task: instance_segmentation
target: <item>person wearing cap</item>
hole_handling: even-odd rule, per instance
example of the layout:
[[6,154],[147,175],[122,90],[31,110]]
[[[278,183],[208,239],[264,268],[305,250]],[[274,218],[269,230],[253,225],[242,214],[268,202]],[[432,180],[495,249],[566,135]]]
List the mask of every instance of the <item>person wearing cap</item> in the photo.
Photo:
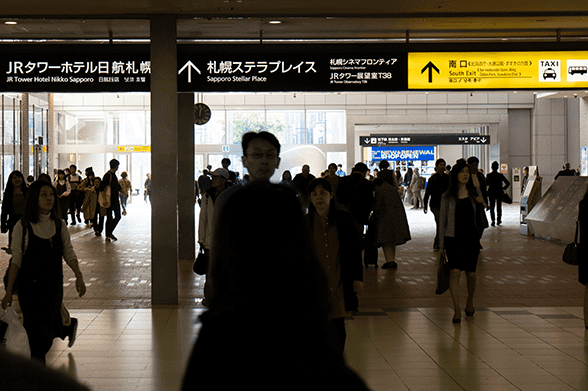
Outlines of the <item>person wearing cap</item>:
[[[211,172],[211,187],[203,193],[199,218],[198,235],[198,242],[200,246],[205,252],[209,252],[212,236],[213,229],[214,211],[216,201],[220,193],[227,189],[229,177],[229,172],[224,168],[218,168]],[[204,294],[206,298],[207,286],[205,282],[204,290]]]

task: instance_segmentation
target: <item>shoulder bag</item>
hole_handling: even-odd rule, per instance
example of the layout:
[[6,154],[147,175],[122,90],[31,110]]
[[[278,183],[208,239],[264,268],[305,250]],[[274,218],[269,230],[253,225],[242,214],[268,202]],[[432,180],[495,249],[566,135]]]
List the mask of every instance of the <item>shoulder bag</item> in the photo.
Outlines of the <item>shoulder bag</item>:
[[578,265],[578,250],[577,246],[578,238],[578,226],[580,222],[576,221],[576,229],[575,234],[574,241],[566,246],[564,253],[562,258],[565,263],[571,265]]
[[201,245],[199,253],[193,265],[193,272],[199,275],[204,275],[207,273],[209,261],[209,251],[205,249]]
[[[99,192],[98,197],[98,202],[103,208],[107,209],[110,207],[111,201],[111,188],[110,184],[107,186],[105,186],[104,190]],[[111,182],[112,180],[112,175],[109,176],[110,180]]]

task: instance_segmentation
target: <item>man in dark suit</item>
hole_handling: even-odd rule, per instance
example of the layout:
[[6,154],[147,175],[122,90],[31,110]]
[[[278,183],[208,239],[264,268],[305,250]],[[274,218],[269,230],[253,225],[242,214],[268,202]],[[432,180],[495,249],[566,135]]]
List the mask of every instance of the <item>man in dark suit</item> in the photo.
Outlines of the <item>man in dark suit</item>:
[[554,179],[556,179],[560,176],[575,176],[576,174],[576,172],[569,167],[571,167],[570,163],[565,163],[564,169],[559,171],[557,175],[556,175]]
[[437,228],[434,243],[434,249],[439,249],[438,226],[438,222],[440,214],[440,207],[442,194],[446,191],[449,186],[449,175],[445,174],[446,162],[444,159],[440,158],[435,162],[435,173],[429,178],[424,198],[423,207],[424,213],[426,214],[428,210],[428,204],[434,215]]
[[475,187],[479,188],[484,202],[484,207],[488,208],[488,197],[487,192],[486,179],[483,173],[478,170],[479,160],[476,156],[472,156],[467,159],[467,163],[469,167],[470,171],[470,175]]
[[314,175],[310,174],[310,169],[309,165],[302,165],[302,172],[296,175],[293,180],[293,183],[299,196],[301,203],[304,208],[308,208],[309,198],[307,189],[310,182],[316,178]]
[[363,238],[364,225],[367,225],[374,205],[374,184],[365,178],[368,168],[366,164],[360,162],[355,165],[351,174],[340,179],[337,194],[337,201],[348,208],[355,222],[360,240]]
[[121,218],[120,204],[118,195],[120,190],[120,186],[116,174],[120,164],[117,159],[113,159],[109,162],[110,170],[104,174],[99,190],[104,191],[108,185],[110,188],[111,200],[110,205],[106,210],[106,242],[113,242],[117,240],[113,233],[117,225]]

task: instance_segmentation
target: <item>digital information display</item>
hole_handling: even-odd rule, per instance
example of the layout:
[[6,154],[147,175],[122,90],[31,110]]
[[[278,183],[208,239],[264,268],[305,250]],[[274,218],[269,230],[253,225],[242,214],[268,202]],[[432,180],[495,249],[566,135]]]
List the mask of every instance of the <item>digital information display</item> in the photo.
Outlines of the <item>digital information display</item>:
[[371,147],[371,155],[369,160],[375,161],[384,160],[404,161],[421,160],[435,160],[435,147],[433,146],[416,147],[402,146],[398,146],[394,147]]
[[408,90],[497,89],[565,89],[588,88],[588,51],[546,51],[544,52],[442,52],[408,53]]

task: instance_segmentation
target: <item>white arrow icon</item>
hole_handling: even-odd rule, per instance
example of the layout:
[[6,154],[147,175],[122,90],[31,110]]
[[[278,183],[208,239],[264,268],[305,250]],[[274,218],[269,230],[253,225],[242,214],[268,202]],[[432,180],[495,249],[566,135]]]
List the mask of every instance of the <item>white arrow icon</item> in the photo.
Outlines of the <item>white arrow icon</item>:
[[486,143],[487,139],[483,138],[481,140],[482,143]]
[[188,83],[191,83],[191,79],[192,69],[196,70],[199,73],[197,74],[201,74],[201,72],[190,60],[178,71],[178,75],[181,74],[184,70],[188,68]]

